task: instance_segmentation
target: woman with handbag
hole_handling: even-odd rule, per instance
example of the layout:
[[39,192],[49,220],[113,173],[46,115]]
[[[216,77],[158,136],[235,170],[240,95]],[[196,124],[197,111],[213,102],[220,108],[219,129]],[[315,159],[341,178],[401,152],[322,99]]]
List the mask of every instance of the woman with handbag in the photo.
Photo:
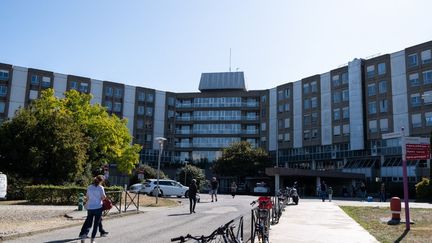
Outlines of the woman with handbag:
[[93,183],[87,188],[86,201],[87,217],[81,229],[79,236],[82,240],[86,238],[88,233],[93,224],[93,228],[91,238],[91,243],[95,243],[94,239],[96,236],[99,224],[101,223],[101,219],[103,208],[102,209],[103,201],[106,197],[104,189],[101,185],[104,179],[103,175],[99,175],[95,177]]

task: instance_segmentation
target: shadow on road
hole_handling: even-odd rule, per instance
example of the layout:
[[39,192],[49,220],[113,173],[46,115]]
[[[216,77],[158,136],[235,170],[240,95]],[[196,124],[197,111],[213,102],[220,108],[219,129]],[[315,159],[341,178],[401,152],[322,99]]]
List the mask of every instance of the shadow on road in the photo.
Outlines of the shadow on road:
[[396,240],[395,239],[395,243],[398,243],[402,241],[408,233],[409,231],[410,230],[405,230],[401,236]]
[[73,239],[69,239],[57,240],[44,242],[47,243],[62,243],[71,242],[79,240],[81,240],[81,238],[71,238]]
[[180,213],[176,214],[170,214],[167,216],[177,216],[190,215],[190,213]]

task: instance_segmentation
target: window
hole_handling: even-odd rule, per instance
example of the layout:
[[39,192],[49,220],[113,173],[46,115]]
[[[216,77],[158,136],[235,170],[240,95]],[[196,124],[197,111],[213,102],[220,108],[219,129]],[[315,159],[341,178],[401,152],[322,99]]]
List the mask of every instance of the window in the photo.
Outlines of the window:
[[309,140],[310,138],[310,130],[305,130],[304,133],[304,140]]
[[311,92],[314,93],[318,91],[317,82],[318,81],[314,81],[310,83],[311,87]]
[[30,100],[34,100],[38,98],[39,94],[40,93],[36,90],[30,90],[29,97]]
[[367,77],[370,78],[374,76],[375,74],[375,66],[373,65],[369,65],[371,66],[367,66]]
[[409,77],[409,81],[411,86],[419,86],[420,84],[419,78],[419,74],[417,73],[412,73],[414,74],[410,74]]
[[175,102],[175,99],[172,97],[168,97],[167,102],[169,106],[174,106]]
[[152,116],[153,114],[153,107],[146,107],[146,116]]
[[139,91],[138,94],[138,99],[137,97],[138,101],[145,101],[145,93],[143,91]]
[[283,94],[283,90],[279,90],[278,93],[278,100],[283,100],[284,98]]
[[283,104],[279,104],[281,105],[278,105],[278,112],[281,113],[282,113],[284,109],[284,105]]
[[31,80],[31,84],[34,85],[39,85],[40,80],[41,82],[41,77],[36,75],[32,75]]
[[285,112],[290,111],[290,107],[289,103],[285,103],[284,106],[284,110]]
[[349,135],[350,133],[350,128],[349,124],[344,124],[343,127],[343,134],[345,135]]
[[376,103],[374,100],[373,102],[369,102],[368,105],[368,114],[376,114],[377,112],[376,107]]
[[312,112],[311,115],[311,120],[312,124],[317,124],[318,122],[318,112]]
[[112,96],[113,94],[113,88],[111,87],[107,87],[105,90],[105,95],[108,96]]
[[388,132],[388,119],[380,119],[380,131],[383,132]]
[[114,96],[118,98],[121,98],[122,96],[122,91],[124,91],[120,88],[115,88],[114,91],[115,91]]
[[311,116],[309,115],[304,115],[303,122],[304,126],[310,126],[311,124]]
[[284,141],[289,142],[290,140],[290,133],[285,133],[284,136]]
[[5,108],[6,104],[5,102],[0,102],[0,113],[4,113],[5,112]]
[[147,94],[147,102],[153,102],[154,100],[154,95],[152,94]]
[[333,128],[333,132],[334,136],[340,136],[341,134],[340,126],[338,125],[339,126],[334,126]]
[[349,107],[345,107],[341,110],[343,110],[343,119],[349,119]]
[[344,84],[348,83],[348,72],[345,72],[341,74],[341,78],[342,84]]
[[283,128],[283,121],[284,120],[280,119],[278,121],[278,128],[281,129]]
[[78,90],[78,82],[76,81],[71,81],[70,84],[70,89]]
[[144,106],[138,106],[137,109],[137,114],[140,115],[144,115],[145,114],[145,110]]
[[384,80],[383,80],[379,82],[379,93],[382,94],[387,92],[387,82]]
[[116,112],[121,112],[122,103],[118,102],[115,102],[114,105],[113,111]]
[[340,109],[338,108],[336,109],[334,109],[333,112],[333,120],[336,121],[340,120]]
[[423,101],[425,105],[429,105],[432,104],[432,90],[428,90],[430,91],[425,91],[422,96]]
[[332,78],[333,87],[336,87],[340,85],[341,84],[340,80],[339,75],[334,75]]
[[305,83],[304,85],[303,83],[303,92],[304,94],[308,94],[310,91],[310,87],[309,83]]
[[337,103],[341,102],[341,92],[339,91],[335,91],[333,94],[333,103]]
[[377,121],[375,120],[370,120],[369,123],[369,131],[370,133],[374,133],[377,132]]
[[384,63],[379,63],[378,66],[378,75],[382,75],[386,73],[386,64]]
[[111,101],[107,101],[106,100],[105,105],[107,109],[107,111],[111,111],[112,109],[112,102]]
[[342,91],[342,100],[345,101],[349,101],[349,91],[350,90],[346,89]]
[[278,134],[278,140],[281,141],[283,140],[284,134]]
[[312,139],[316,139],[318,136],[318,129],[312,129],[311,137]]
[[286,89],[285,90],[285,98],[289,98],[290,96],[290,89],[288,88]]
[[284,126],[285,128],[289,128],[290,126],[290,118],[285,118],[284,121]]
[[311,104],[310,103],[310,99],[304,99],[304,109],[307,110],[305,109],[310,109]]
[[386,99],[382,99],[384,100],[379,101],[380,105],[380,111],[381,113],[385,113],[388,112],[388,101]]
[[421,98],[419,93],[415,93],[417,94],[412,94],[411,97],[411,107],[419,107],[421,104]]
[[9,78],[9,71],[5,70],[0,70],[0,80],[8,80]]
[[428,50],[422,51],[421,54],[422,64],[426,64],[431,63],[431,51],[430,49]]
[[266,103],[267,97],[268,96],[264,95],[261,97],[261,102],[264,103]]
[[317,108],[318,104],[317,97],[312,97],[311,100],[311,108]]
[[428,70],[426,71],[425,71],[421,74],[423,74],[423,82],[424,84],[428,84],[432,83],[432,70]]
[[417,58],[417,54],[416,53],[408,55],[408,67],[418,66],[416,65],[418,65]]
[[0,97],[5,97],[7,94],[7,86],[3,85],[0,85]]
[[44,87],[50,87],[51,83],[51,81],[50,77],[44,77],[46,76],[42,77],[42,81],[41,86]]
[[425,112],[425,122],[426,126],[432,126],[432,112]]
[[84,93],[88,93],[88,85],[89,87],[88,83],[81,83],[79,89],[80,91]]
[[264,122],[262,123],[261,124],[261,131],[266,131],[266,123]]
[[375,83],[371,83],[373,84],[368,84],[368,96],[371,96],[376,95],[376,87]]
[[414,114],[411,116],[412,122],[412,126],[413,128],[417,128],[422,127],[421,120],[421,114]]

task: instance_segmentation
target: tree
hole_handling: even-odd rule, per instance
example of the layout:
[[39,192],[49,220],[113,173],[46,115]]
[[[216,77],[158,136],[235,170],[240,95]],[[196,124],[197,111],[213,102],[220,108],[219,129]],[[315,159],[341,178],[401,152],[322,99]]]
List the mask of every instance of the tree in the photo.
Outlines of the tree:
[[235,143],[223,150],[223,154],[219,159],[215,161],[212,168],[214,173],[223,176],[235,176],[241,178],[248,176],[256,176],[264,172],[265,168],[272,166],[271,160],[267,153],[261,148],[252,148],[252,145],[248,142],[243,141]]
[[179,169],[178,169],[176,177],[178,182],[182,183],[186,183],[183,185],[189,186],[193,178],[197,180],[197,184],[199,188],[205,183],[205,175],[202,169],[193,165],[187,164],[187,165]]
[[131,145],[132,140],[126,125],[127,121],[108,114],[100,104],[90,105],[91,95],[82,94],[74,90],[65,93],[65,98],[56,98],[52,89],[41,92],[41,97],[30,104],[28,108],[23,108],[19,110],[14,118],[3,123],[0,128],[0,168],[8,172],[16,172],[19,176],[33,177],[37,183],[44,181],[55,184],[70,182],[86,171],[91,171],[98,168],[107,163],[116,163],[118,168],[121,172],[130,173],[138,162],[140,145]]

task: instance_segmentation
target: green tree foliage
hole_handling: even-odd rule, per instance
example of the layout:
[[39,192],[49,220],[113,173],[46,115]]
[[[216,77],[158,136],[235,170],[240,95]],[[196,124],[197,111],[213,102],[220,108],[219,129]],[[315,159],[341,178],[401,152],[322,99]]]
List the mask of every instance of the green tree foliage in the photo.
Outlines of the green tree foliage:
[[[139,169],[144,172],[144,178],[147,179],[156,179],[157,177],[157,169],[155,169],[151,167],[148,165],[142,165]],[[159,172],[159,178],[163,179],[167,179],[168,178],[161,169]]]
[[[187,186],[191,184],[192,179],[196,179],[197,181],[197,185],[198,185],[200,189],[201,187],[205,182],[205,175],[202,169],[193,165],[189,164],[179,169],[178,170],[176,175],[177,181]],[[186,179],[186,184],[185,181],[185,177]]]
[[248,176],[256,176],[260,174],[264,173],[266,167],[272,166],[271,160],[267,153],[261,148],[252,148],[252,145],[249,142],[243,141],[235,143],[223,150],[223,155],[216,161],[215,161],[212,168],[215,173],[222,176],[233,176],[241,178]]
[[90,105],[91,95],[81,94],[73,90],[66,93],[64,98],[55,98],[53,89],[49,89],[42,92],[41,97],[25,108],[20,109],[14,118],[3,123],[0,128],[0,169],[9,173],[13,173],[26,178],[33,178],[33,183],[41,183],[60,184],[73,182],[87,171],[98,168],[106,163],[117,163],[119,170],[123,172],[130,173],[138,161],[140,148],[138,145],[130,145],[132,139],[126,126],[126,121],[110,115],[99,105]]

